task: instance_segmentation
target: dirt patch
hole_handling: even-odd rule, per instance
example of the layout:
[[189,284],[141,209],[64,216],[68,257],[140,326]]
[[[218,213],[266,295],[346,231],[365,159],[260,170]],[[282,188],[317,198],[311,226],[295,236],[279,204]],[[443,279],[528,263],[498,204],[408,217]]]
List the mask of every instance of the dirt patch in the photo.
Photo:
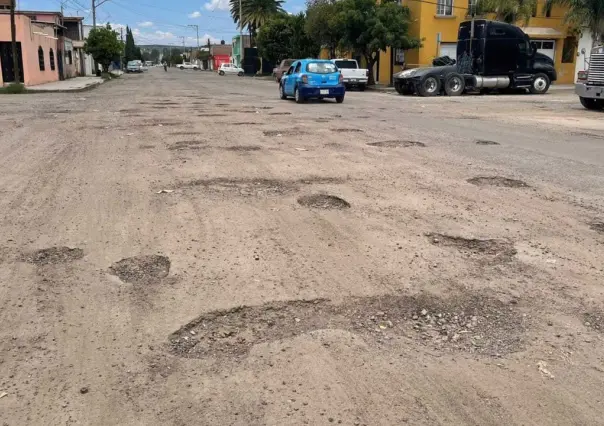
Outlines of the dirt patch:
[[417,147],[426,147],[425,143],[415,141],[403,140],[390,140],[386,141],[381,141],[368,143],[367,145],[372,146],[388,148],[394,148]]
[[432,244],[447,247],[454,247],[462,253],[471,256],[486,256],[494,260],[502,262],[509,262],[517,252],[512,242],[508,240],[500,239],[482,239],[466,238],[436,233],[428,233],[427,236]]
[[499,176],[480,176],[466,180],[470,183],[479,186],[495,186],[499,187],[520,188],[527,188],[530,186],[524,182],[520,180],[512,179]]
[[271,112],[269,113],[267,114],[269,115],[291,115],[291,112]]
[[508,305],[494,298],[479,294],[466,294],[445,299],[430,295],[408,296],[386,296],[348,299],[341,305],[334,305],[323,299],[268,303],[260,306],[246,306],[203,314],[168,337],[172,354],[188,358],[235,358],[246,355],[255,345],[289,339],[318,330],[331,329],[346,330],[362,336],[367,342],[393,346],[400,337],[410,338],[419,344],[434,347],[441,351],[463,351],[490,356],[502,356],[522,349],[524,335],[529,321],[512,305]]
[[180,141],[173,144],[169,146],[168,150],[176,150],[197,149],[203,149],[208,147],[204,146],[207,142],[205,141],[191,140],[187,140],[185,141]]
[[84,257],[84,250],[77,248],[71,248],[63,246],[37,250],[26,254],[22,256],[22,261],[40,266],[43,265],[67,263],[81,259]]
[[590,228],[595,231],[604,234],[604,222],[600,221],[595,221],[590,224]]
[[312,208],[329,209],[341,209],[350,208],[351,206],[347,201],[339,197],[331,195],[323,194],[314,194],[302,196],[297,199],[297,202],[301,205]]
[[146,149],[151,149],[155,148],[155,145],[139,145],[139,149],[148,150]]
[[488,140],[477,140],[476,143],[478,145],[501,145],[497,142]]
[[231,146],[224,148],[225,150],[230,151],[241,151],[245,152],[250,151],[257,151],[261,150],[261,146],[250,145],[246,145],[248,146]]
[[333,129],[329,129],[333,132],[340,133],[360,133],[364,132],[363,130],[354,128],[337,128]]
[[133,284],[152,284],[168,276],[171,264],[169,257],[158,255],[142,255],[123,259],[113,264],[109,269],[109,273],[118,277],[121,281]]
[[304,130],[298,129],[285,129],[281,130],[273,130],[263,131],[264,136],[271,137],[290,137],[295,136],[304,135],[308,134],[308,132]]

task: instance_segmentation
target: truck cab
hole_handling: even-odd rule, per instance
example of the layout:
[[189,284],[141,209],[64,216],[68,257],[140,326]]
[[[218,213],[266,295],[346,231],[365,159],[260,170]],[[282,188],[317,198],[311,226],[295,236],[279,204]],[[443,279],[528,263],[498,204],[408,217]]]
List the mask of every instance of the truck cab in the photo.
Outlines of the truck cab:
[[580,102],[586,109],[595,110],[600,110],[604,109],[604,46],[597,46],[591,50],[588,69],[583,78],[575,84],[575,92],[579,97]]

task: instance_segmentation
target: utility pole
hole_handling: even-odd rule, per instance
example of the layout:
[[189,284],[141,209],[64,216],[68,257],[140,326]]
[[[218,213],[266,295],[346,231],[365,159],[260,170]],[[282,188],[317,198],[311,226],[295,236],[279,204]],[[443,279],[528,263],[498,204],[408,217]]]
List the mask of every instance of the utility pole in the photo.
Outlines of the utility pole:
[[243,34],[242,30],[243,28],[242,13],[242,0],[239,0],[239,31],[240,39],[239,37],[240,49],[240,62],[239,66],[243,69],[244,48],[243,38]]
[[198,53],[200,48],[199,41],[199,26],[195,24],[190,24],[187,26],[196,28],[197,38],[197,47]]
[[124,67],[123,60],[125,56],[125,45],[123,41],[123,27],[120,27],[120,39],[122,46],[122,51],[120,55],[120,65],[123,71]]
[[93,28],[96,28],[96,8],[100,6],[110,0],[99,0],[101,1],[96,0],[92,0],[91,5],[92,3],[92,12],[93,24]]

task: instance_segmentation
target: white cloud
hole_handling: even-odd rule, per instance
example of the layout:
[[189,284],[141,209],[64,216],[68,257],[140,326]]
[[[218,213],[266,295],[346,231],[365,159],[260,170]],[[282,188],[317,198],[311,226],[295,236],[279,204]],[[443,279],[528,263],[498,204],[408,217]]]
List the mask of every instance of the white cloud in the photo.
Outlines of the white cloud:
[[126,29],[126,25],[121,24],[117,23],[110,23],[111,28],[114,30],[119,32],[121,28],[122,29],[124,30]]
[[206,10],[214,11],[217,10],[229,10],[230,8],[230,4],[229,0],[211,0],[203,5]]
[[142,22],[138,23],[138,27],[151,27],[153,26],[153,22],[149,21],[144,21],[146,22]]
[[191,13],[187,16],[192,19],[201,17],[201,13],[199,11],[195,11]]
[[[207,40],[210,39],[211,44],[220,44],[221,39],[216,38],[206,33],[202,36],[200,36],[200,42],[199,40],[200,45],[204,46],[207,45]],[[230,41],[228,41],[224,40],[228,43],[226,44],[230,44]]]

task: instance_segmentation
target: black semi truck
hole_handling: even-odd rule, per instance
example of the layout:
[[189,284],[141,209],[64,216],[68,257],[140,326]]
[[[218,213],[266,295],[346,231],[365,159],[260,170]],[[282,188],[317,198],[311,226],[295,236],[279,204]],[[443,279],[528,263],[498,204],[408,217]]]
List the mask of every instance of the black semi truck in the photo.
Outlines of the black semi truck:
[[524,89],[534,94],[545,94],[551,83],[556,80],[557,76],[552,59],[536,51],[527,35],[519,28],[513,25],[501,22],[485,20],[474,20],[461,23],[458,31],[457,56],[449,65],[410,69],[397,73],[394,77],[394,86],[399,94],[417,94],[421,96],[434,96],[443,93],[450,96],[458,96],[467,91],[479,91],[484,92],[492,90]]

